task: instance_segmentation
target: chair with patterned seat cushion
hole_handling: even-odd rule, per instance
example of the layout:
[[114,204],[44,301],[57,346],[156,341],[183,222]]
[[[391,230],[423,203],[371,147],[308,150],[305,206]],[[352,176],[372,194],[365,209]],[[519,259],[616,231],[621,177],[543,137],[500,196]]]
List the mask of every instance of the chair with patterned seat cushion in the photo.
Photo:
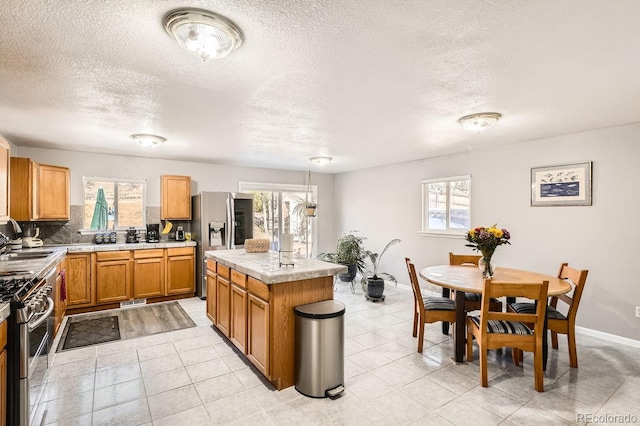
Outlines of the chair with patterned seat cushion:
[[455,322],[456,313],[455,310],[455,301],[447,297],[429,297],[423,298],[414,265],[409,258],[405,258],[406,263],[414,295],[414,313],[413,336],[418,338],[418,352],[423,352],[424,336],[424,326],[428,323],[433,323],[438,321]]
[[[451,265],[477,267],[479,261],[482,256],[480,255],[462,255],[449,252],[449,264]],[[465,311],[468,312],[481,309],[481,295],[476,293],[465,292]],[[502,311],[503,307],[502,303],[496,299],[492,299],[490,305],[490,310],[495,311]],[[448,334],[449,323],[443,323],[443,334]],[[450,297],[455,299],[454,291],[450,291]],[[449,294],[443,293],[443,297]]]
[[[575,336],[575,321],[578,308],[588,273],[588,270],[579,270],[571,267],[565,262],[561,266],[558,277],[571,283],[574,288],[571,297],[566,294],[551,298],[547,311],[547,327],[551,332],[552,347],[558,350],[558,333],[567,334],[570,367],[574,368],[578,368],[577,352]],[[507,310],[511,312],[522,313],[531,313],[535,308],[534,304],[529,302],[516,302],[508,305]],[[568,306],[566,315],[557,310],[557,304],[559,300],[567,304]],[[514,356],[514,360],[517,365],[522,358],[522,354],[520,352],[518,357]]]
[[[480,371],[480,382],[483,387],[488,387],[487,368],[487,350],[505,347],[515,348],[520,351],[534,352],[534,367],[535,389],[539,392],[544,392],[543,351],[543,344],[542,333],[544,322],[548,289],[548,281],[533,283],[516,283],[494,282],[490,279],[485,279],[483,285],[483,299],[481,303],[480,316],[467,316],[467,360],[471,361],[473,357],[473,335],[479,347]],[[534,314],[507,312],[497,312],[489,310],[489,301],[491,297],[524,297],[537,302]],[[534,324],[534,328],[527,325]]]

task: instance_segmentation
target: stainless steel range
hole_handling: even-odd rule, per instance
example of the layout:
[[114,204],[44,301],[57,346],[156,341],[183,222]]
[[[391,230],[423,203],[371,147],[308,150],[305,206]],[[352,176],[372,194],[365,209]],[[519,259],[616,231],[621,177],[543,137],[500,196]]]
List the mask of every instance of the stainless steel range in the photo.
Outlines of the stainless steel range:
[[30,394],[36,396],[40,394],[45,378],[48,365],[48,354],[51,349],[53,334],[52,314],[54,310],[54,302],[52,296],[55,285],[55,267],[45,277],[33,277],[33,271],[13,271],[0,273],[0,302],[10,303],[10,315],[8,320],[7,369],[7,425],[28,426],[31,415]]

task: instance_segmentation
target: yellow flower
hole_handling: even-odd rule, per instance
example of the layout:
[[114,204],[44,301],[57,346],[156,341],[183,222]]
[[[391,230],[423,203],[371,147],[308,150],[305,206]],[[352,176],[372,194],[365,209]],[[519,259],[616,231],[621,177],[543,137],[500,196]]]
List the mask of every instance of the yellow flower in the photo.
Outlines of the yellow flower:
[[503,235],[503,231],[500,229],[493,227],[492,227],[488,229],[488,233],[489,232],[495,236],[497,238],[501,238]]

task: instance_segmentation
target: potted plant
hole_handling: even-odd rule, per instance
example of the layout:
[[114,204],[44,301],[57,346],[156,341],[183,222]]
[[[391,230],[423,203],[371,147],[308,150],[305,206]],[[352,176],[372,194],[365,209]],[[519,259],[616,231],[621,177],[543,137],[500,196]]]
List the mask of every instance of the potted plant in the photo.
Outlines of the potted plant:
[[371,256],[371,252],[364,249],[363,242],[365,238],[354,234],[358,231],[351,231],[337,239],[336,253],[322,253],[317,256],[317,259],[340,264],[346,265],[348,269],[347,273],[337,275],[342,282],[354,282],[358,270],[361,274],[366,271],[365,264],[365,259]]
[[378,268],[382,257],[387,250],[392,246],[400,242],[400,239],[393,239],[386,245],[380,254],[369,252],[369,258],[373,267],[373,271],[368,270],[363,273],[361,281],[362,287],[368,300],[377,301],[382,301],[386,297],[383,295],[384,289],[384,281],[387,280],[395,282],[397,284],[396,278],[390,274],[383,272],[378,272]]

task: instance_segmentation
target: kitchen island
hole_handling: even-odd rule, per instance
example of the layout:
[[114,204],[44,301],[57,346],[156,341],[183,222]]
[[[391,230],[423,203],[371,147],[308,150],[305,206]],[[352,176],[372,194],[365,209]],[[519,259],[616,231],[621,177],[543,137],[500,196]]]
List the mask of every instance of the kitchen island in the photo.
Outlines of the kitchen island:
[[207,267],[207,315],[217,329],[235,345],[258,370],[279,390],[295,385],[294,369],[295,351],[295,321],[294,310],[296,306],[333,299],[334,275],[346,272],[346,266],[310,259],[293,257],[294,266],[280,266],[278,253],[247,253],[243,250],[219,250],[205,252]]

